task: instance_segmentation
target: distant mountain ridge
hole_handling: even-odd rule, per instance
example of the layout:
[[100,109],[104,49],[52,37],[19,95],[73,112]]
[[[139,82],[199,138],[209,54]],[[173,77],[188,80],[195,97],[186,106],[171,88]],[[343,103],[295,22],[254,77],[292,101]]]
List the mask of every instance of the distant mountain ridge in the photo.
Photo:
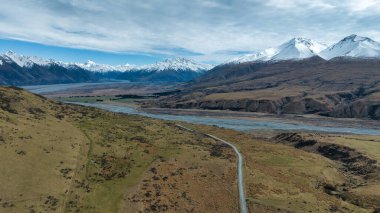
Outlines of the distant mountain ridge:
[[2,63],[4,62],[11,63],[16,63],[18,66],[23,67],[27,67],[29,68],[33,66],[34,65],[47,66],[53,64],[62,64],[62,62],[51,60],[53,59],[48,60],[35,56],[28,56],[20,55],[12,51],[7,51],[7,52],[1,55],[0,55]]
[[142,66],[128,64],[122,65],[118,65],[98,64],[91,60],[89,60],[85,63],[74,63],[58,61],[51,59],[47,60],[40,57],[34,56],[26,56],[18,54],[12,51],[8,51],[0,56],[2,61],[9,62],[13,62],[22,67],[32,67],[34,64],[42,66],[48,66],[52,64],[60,65],[65,67],[76,66],[89,71],[98,72],[121,71],[119,72],[132,71],[139,71],[143,70],[150,71],[177,70],[177,71],[184,70],[199,72],[203,72],[214,67],[212,65],[199,63],[189,59],[179,57],[165,60],[154,64],[140,65]]
[[114,66],[106,64],[98,64],[91,60],[89,60],[85,63],[68,63],[66,64],[71,64],[82,68],[89,71],[96,72],[109,72],[113,71],[122,72],[129,71],[138,67],[135,65],[126,64],[124,65],[118,65]]
[[[213,69],[213,65],[199,63],[189,59],[183,58],[178,58],[168,59],[154,64],[142,65],[133,65],[129,64],[119,65],[98,64],[90,60],[85,63],[71,63],[53,60],[51,59],[47,60],[36,56],[26,56],[20,55],[14,52],[8,51],[0,56],[0,84],[15,85],[48,84],[61,83],[92,82],[102,80],[116,79],[133,81],[168,82],[186,82],[194,80],[208,71]],[[359,59],[380,58],[380,43],[377,42],[367,37],[362,37],[354,34],[344,38],[338,42],[330,46],[318,42],[307,38],[297,37],[277,47],[267,49],[257,53],[240,56],[218,66],[231,65],[252,62],[264,62],[269,63],[281,61],[296,61],[314,57],[318,57],[322,60],[331,60],[335,58],[354,58]]]
[[368,58],[380,58],[380,43],[377,42],[367,37],[362,37],[354,34],[344,38],[338,42],[330,46],[318,42],[307,38],[294,38],[287,42],[277,47],[266,49],[257,53],[244,55],[226,62],[225,64],[232,63],[241,63],[257,61],[261,62],[266,61],[296,60],[299,60],[316,56],[318,56],[326,60],[339,57]]
[[128,64],[124,65],[118,65],[114,66],[105,64],[97,64],[90,60],[83,64],[79,63],[67,63],[72,64],[80,67],[87,70],[97,72],[101,72],[118,71],[122,72],[131,71],[145,71],[149,72],[169,70],[182,71],[186,71],[203,72],[212,69],[213,67],[212,65],[199,63],[189,59],[178,57],[177,58],[167,59],[163,61],[152,64],[142,65],[140,66]]
[[0,84],[5,85],[22,85],[45,84],[67,83],[90,82],[98,80],[87,71],[77,66],[64,66],[59,62],[51,60],[45,60],[41,58],[35,57],[25,56],[21,56],[13,52],[8,52],[0,56]]
[[153,64],[140,66],[127,64],[125,65],[117,65],[97,64],[90,60],[85,63],[68,63],[50,59],[48,60],[34,56],[23,56],[11,51],[0,55],[0,84],[15,85],[45,84],[64,83],[89,82],[110,79],[114,79],[136,81],[159,81],[182,82],[189,81],[201,75],[213,67],[212,65],[198,63],[189,59],[181,58],[167,59],[164,61]]
[[156,64],[144,65],[136,68],[135,70],[157,71],[173,70],[180,71],[186,71],[203,72],[209,70],[213,68],[213,66],[208,64],[203,64],[195,62],[195,61],[184,58],[176,57],[178,58],[171,59],[167,59],[161,62],[157,62]]
[[327,47],[326,45],[306,38],[302,38],[294,38],[287,42],[277,47],[273,48],[269,48],[265,50],[258,53],[253,54],[249,54],[233,59],[228,62],[237,63],[241,63],[253,61],[264,61],[279,60],[302,59],[311,57],[316,56],[319,52]]

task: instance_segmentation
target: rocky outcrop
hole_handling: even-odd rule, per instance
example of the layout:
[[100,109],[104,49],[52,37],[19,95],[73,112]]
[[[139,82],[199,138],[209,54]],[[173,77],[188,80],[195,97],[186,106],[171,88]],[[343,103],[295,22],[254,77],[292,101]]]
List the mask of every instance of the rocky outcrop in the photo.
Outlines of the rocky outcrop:
[[350,103],[343,103],[336,106],[329,114],[329,116],[336,117],[341,117],[365,118],[380,119],[380,103],[374,103],[368,102],[361,100],[360,100]]
[[335,162],[339,171],[343,173],[346,178],[345,182],[341,184],[333,184],[326,182],[322,184],[324,192],[337,197],[345,201],[355,205],[367,208],[378,208],[380,205],[380,197],[371,195],[363,195],[355,191],[357,188],[371,184],[377,185],[379,180],[380,169],[377,161],[352,148],[345,146],[332,143],[323,142],[316,140],[313,134],[291,133],[282,133],[269,140],[278,143],[280,143],[323,156]]
[[281,133],[273,138],[275,142],[281,143],[295,147],[295,148],[322,155],[323,156],[331,160],[336,161],[342,164],[342,169],[347,173],[348,173],[363,177],[367,179],[371,177],[375,174],[377,175],[380,170],[377,164],[377,161],[366,156],[359,152],[354,149],[344,146],[340,145],[321,142],[312,139],[308,139],[297,133]]

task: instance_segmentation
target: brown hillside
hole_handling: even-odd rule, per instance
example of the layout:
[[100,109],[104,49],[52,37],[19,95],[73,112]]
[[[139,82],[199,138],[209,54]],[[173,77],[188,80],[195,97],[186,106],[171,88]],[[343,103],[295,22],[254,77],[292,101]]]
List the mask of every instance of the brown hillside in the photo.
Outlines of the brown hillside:
[[163,98],[153,105],[162,107],[177,108],[193,108],[227,110],[273,113],[310,114],[317,114],[335,117],[350,117],[380,119],[380,60],[372,59],[356,59],[338,58],[326,61],[318,57],[297,61],[288,61],[257,63],[256,62],[218,66],[205,75],[193,82],[185,86],[181,92],[171,96]]

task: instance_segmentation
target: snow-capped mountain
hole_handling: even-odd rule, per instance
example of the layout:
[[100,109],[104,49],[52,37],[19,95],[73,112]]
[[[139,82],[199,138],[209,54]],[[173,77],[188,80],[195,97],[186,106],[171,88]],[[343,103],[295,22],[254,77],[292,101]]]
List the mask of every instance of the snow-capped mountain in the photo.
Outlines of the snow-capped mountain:
[[158,72],[167,70],[182,71],[186,71],[201,72],[206,71],[212,68],[213,66],[206,64],[198,63],[192,60],[184,58],[178,58],[168,59],[154,64],[142,65],[140,66],[127,64],[125,65],[118,65],[114,66],[105,64],[97,64],[90,60],[83,64],[79,63],[73,63],[71,64],[76,65],[86,70],[95,72],[99,72],[118,71],[118,72],[135,71]]
[[64,63],[52,60],[46,60],[42,58],[34,56],[28,56],[20,55],[13,52],[9,51],[0,55],[0,84],[5,85],[26,85],[45,84],[68,83],[91,82],[95,81],[98,79],[88,71],[81,69],[77,66],[73,66],[65,64]]
[[135,70],[146,71],[163,71],[167,70],[184,71],[203,72],[212,69],[213,67],[212,65],[199,63],[189,59],[183,58],[178,57],[178,58],[169,59],[163,60],[165,61],[154,63],[156,64],[144,65],[136,68]]
[[98,64],[91,60],[89,60],[85,63],[72,63],[57,61],[51,59],[47,60],[36,56],[26,56],[10,51],[0,55],[0,63],[4,62],[11,63],[15,63],[21,67],[31,68],[34,64],[42,66],[48,66],[54,64],[59,65],[66,68],[76,66],[88,71],[97,72],[110,72],[143,71],[162,71],[167,70],[186,71],[201,72],[206,71],[212,68],[214,66],[206,64],[198,63],[192,60],[184,58],[179,58],[167,59],[161,62],[158,62],[154,64],[142,65],[140,66],[127,64],[123,65],[118,65]]
[[139,66],[129,72],[124,72],[117,77],[120,79],[135,81],[149,81],[164,82],[183,82],[190,81],[199,76],[203,74],[207,71],[213,68],[213,66],[205,64],[198,63],[188,59],[182,58],[176,58],[172,59],[167,59],[161,62],[158,62],[154,64]]
[[[90,60],[85,63],[67,63],[50,59],[46,60],[42,58],[34,56],[28,56],[20,55],[14,52],[8,51],[0,56],[0,84],[22,85],[56,83],[62,83],[83,82],[115,79],[132,81],[171,82],[184,82],[192,80],[212,68],[212,65],[203,64],[184,58],[167,59],[164,61],[153,64],[140,66],[125,64],[127,65],[117,65],[97,64]],[[15,63],[19,66],[14,66]]]
[[97,64],[93,61],[91,60],[89,60],[85,63],[70,63],[71,65],[75,65],[80,67],[86,70],[96,72],[105,72],[114,71],[123,72],[132,70],[137,68],[137,66],[135,65],[125,64],[127,65],[118,65],[114,66],[105,64]]
[[319,52],[323,50],[327,47],[326,45],[306,38],[302,38],[298,37],[299,38],[294,38],[287,42],[277,47],[273,48],[269,48],[263,51],[253,54],[249,54],[233,59],[226,63],[241,63],[253,61],[269,61],[274,60],[272,61],[287,60],[294,60],[307,58],[318,55]]
[[43,66],[45,66],[56,62],[52,60],[46,60],[42,58],[35,56],[28,56],[20,55],[16,53],[11,51],[8,51],[0,56],[3,58],[1,59],[8,63],[12,63],[13,62],[20,66],[21,67],[26,67],[30,68],[31,67],[35,64]]
[[103,64],[97,64],[89,59],[86,63],[70,63],[58,61],[51,59],[47,60],[36,56],[26,56],[16,53],[12,51],[8,51],[1,55],[2,61],[9,63],[16,63],[19,67],[30,68],[34,65],[45,66],[49,66],[54,64],[59,65],[66,68],[78,67],[88,71],[101,72],[114,71],[118,71],[122,72],[130,70],[136,68],[136,66],[127,64],[128,65],[119,65],[115,66]]
[[328,47],[321,43],[305,38],[294,38],[287,42],[277,47],[267,49],[257,53],[244,55],[233,59],[226,63],[240,63],[256,61],[270,61],[291,60],[295,60],[309,58],[315,56],[319,56],[327,60],[337,57],[371,58],[380,58],[380,43],[377,42],[367,37],[362,37],[354,34],[346,37],[337,43]]
[[324,50],[319,53],[321,57],[327,60],[337,57],[346,57],[367,58],[376,58],[380,57],[380,43],[377,42],[367,37],[363,37],[353,34],[343,39],[337,43]]
[[326,45],[310,39],[304,38],[294,38],[288,42],[283,44],[277,49],[279,51],[272,58],[272,60],[279,60],[298,59],[302,59],[312,57],[318,55],[318,53],[327,47]]

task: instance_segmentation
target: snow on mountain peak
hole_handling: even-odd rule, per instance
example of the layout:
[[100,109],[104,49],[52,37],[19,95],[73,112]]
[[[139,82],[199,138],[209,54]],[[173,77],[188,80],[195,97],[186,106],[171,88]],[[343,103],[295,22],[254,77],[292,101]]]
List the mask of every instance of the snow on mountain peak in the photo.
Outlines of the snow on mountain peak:
[[136,68],[136,67],[137,66],[128,64],[124,65],[118,65],[114,66],[105,64],[98,64],[91,60],[89,60],[85,63],[73,63],[68,65],[75,65],[83,69],[95,72],[102,72],[117,71],[122,72],[129,71]]
[[294,38],[287,42],[279,46],[277,49],[276,55],[275,55],[270,59],[273,60],[279,60],[300,59],[308,58],[314,56],[315,56],[322,50],[326,48],[326,45],[320,43],[312,40],[311,39],[303,38],[297,37],[299,38]]
[[292,44],[294,41],[294,45],[299,49],[303,46],[307,47],[312,53],[317,54],[321,51],[328,47],[327,46],[327,45],[314,41],[310,39],[298,37],[291,40]]
[[164,61],[158,62],[154,64],[143,65],[139,66],[127,64],[125,65],[118,65],[114,66],[105,64],[96,64],[94,61],[88,60],[85,64],[77,63],[74,64],[84,69],[96,72],[121,71],[119,72],[132,71],[149,71],[147,72],[156,71],[172,70],[181,71],[190,71],[199,72],[208,70],[213,67],[210,65],[197,63],[189,59],[183,58],[177,57],[179,58],[165,59]]
[[269,48],[258,53],[245,55],[234,59],[226,63],[240,63],[252,61],[269,61],[290,60],[290,59],[294,60],[307,58],[318,55],[319,52],[326,48],[326,45],[309,39],[300,37],[296,37],[281,45],[277,47],[273,48]]
[[84,64],[91,66],[96,65],[96,63],[94,61],[90,60],[89,60]]
[[184,58],[178,57],[177,58],[167,59],[163,61],[155,63],[156,64],[145,65],[138,67],[138,70],[151,71],[161,71],[168,70],[185,71],[189,71],[200,72],[210,70],[213,66],[211,65],[198,63],[192,60]]
[[7,52],[0,56],[7,62],[13,62],[15,63],[21,67],[31,67],[35,64],[42,66],[44,66],[55,62],[52,60],[46,60],[36,56],[28,56],[20,55],[12,51],[7,51]]
[[327,60],[337,57],[346,57],[369,58],[376,58],[380,57],[380,43],[377,42],[367,37],[362,37],[354,34],[344,38],[337,43],[326,49],[320,53],[321,57],[325,58]]
[[344,41],[350,41],[354,42],[365,41],[373,41],[373,40],[367,37],[362,37],[355,34],[353,34],[351,35],[346,37],[341,40]]
[[44,66],[48,66],[52,64],[57,64],[66,68],[73,67],[79,67],[86,70],[96,72],[105,72],[116,71],[120,72],[133,71],[161,71],[166,70],[185,71],[189,71],[200,72],[210,70],[213,66],[205,64],[198,63],[189,59],[183,58],[178,57],[178,58],[167,59],[163,61],[152,64],[139,66],[127,64],[123,65],[118,65],[98,64],[90,59],[84,63],[68,63],[57,61],[51,60],[46,60],[42,58],[34,56],[26,56],[18,54],[12,51],[8,51],[0,56],[0,66],[3,62],[8,63],[15,63],[21,67],[25,67],[30,68],[36,65]]

